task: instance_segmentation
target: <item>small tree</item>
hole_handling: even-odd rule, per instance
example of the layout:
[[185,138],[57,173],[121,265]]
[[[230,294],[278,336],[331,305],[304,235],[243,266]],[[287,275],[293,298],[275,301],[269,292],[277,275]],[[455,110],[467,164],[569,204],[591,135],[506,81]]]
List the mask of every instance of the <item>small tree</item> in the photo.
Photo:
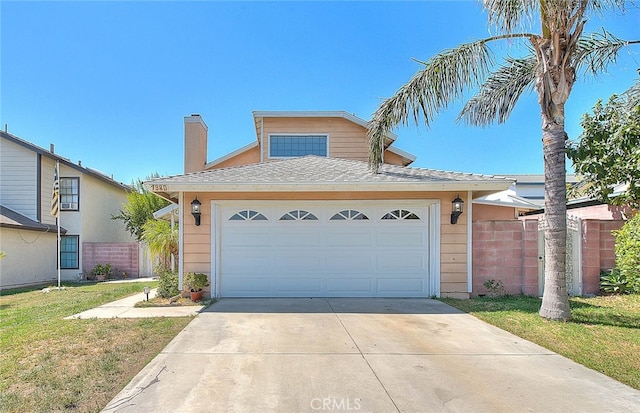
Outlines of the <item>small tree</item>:
[[627,290],[636,293],[640,293],[640,214],[636,214],[635,216],[626,222],[620,230],[613,232],[616,240],[615,243],[616,267],[625,281]]
[[150,252],[159,259],[161,263],[168,267],[170,266],[170,262],[172,255],[176,261],[178,258],[178,238],[179,236],[177,223],[172,229],[168,221],[157,219],[149,219],[143,226],[142,240],[146,242]]
[[[131,185],[136,189],[128,195],[128,203],[123,205],[123,209],[120,210],[120,214],[111,218],[115,220],[122,220],[125,224],[126,228],[137,241],[141,241],[143,236],[144,231],[143,226],[148,220],[153,218],[153,213],[161,209],[169,204],[169,202],[146,190],[143,185],[141,180],[139,179]],[[159,174],[155,173],[146,178],[147,180],[159,177]]]
[[[568,144],[567,155],[572,160],[576,174],[580,174],[583,179],[586,194],[593,196],[606,203],[621,205],[625,204],[635,207],[640,207],[640,79],[634,86],[619,96],[614,94],[605,106],[599,100],[594,107],[592,115],[584,114],[581,124],[583,128],[579,141]],[[618,193],[613,191],[622,184],[626,184],[626,188]]]

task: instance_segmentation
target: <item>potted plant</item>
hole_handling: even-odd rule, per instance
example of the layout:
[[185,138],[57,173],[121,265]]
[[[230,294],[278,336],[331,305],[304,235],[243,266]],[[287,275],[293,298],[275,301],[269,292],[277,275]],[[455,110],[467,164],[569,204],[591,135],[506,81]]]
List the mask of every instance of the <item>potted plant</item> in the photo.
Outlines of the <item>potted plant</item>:
[[104,265],[99,264],[95,265],[93,269],[92,268],[92,273],[95,277],[97,281],[103,281],[108,277],[111,275],[112,270],[111,265],[108,263]]
[[184,282],[185,290],[190,291],[190,297],[193,302],[200,301],[202,298],[203,292],[203,288],[209,285],[207,275],[202,273],[197,273],[189,272],[185,274]]

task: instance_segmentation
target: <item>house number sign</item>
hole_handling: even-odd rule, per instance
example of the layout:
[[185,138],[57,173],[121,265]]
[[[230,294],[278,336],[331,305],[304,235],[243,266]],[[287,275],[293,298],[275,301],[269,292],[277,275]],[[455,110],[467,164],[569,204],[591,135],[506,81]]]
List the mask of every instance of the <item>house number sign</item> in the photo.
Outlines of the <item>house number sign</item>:
[[156,184],[152,184],[151,187],[152,191],[156,192],[157,191],[166,191],[168,190],[168,186],[166,185]]

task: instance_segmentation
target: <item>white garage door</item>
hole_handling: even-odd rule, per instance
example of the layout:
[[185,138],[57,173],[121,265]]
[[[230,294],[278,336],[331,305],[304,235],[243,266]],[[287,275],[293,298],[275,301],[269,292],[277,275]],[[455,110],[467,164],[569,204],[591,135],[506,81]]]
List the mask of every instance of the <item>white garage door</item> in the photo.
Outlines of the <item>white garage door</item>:
[[218,286],[221,297],[423,297],[429,295],[429,255],[428,206],[423,203],[403,203],[351,201],[299,202],[286,202],[276,203],[243,203],[222,204],[218,206],[219,247]]

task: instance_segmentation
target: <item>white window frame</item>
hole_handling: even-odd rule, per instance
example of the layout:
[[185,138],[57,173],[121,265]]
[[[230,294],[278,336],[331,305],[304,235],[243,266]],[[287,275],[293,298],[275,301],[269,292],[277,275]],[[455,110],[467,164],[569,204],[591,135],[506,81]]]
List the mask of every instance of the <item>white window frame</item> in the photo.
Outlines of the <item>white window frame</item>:
[[326,157],[329,157],[330,153],[330,137],[328,133],[269,133],[268,136],[268,140],[267,157],[270,159],[287,159],[299,157],[306,155],[284,156],[271,156],[271,138],[274,137],[294,138],[297,137],[326,137]]
[[[60,177],[59,187],[60,193],[60,211],[80,211],[80,177]],[[63,191],[66,187],[62,183],[66,181],[75,182],[77,183],[77,192],[73,192],[69,194],[63,193]],[[63,202],[69,197],[77,199],[77,202]]]

